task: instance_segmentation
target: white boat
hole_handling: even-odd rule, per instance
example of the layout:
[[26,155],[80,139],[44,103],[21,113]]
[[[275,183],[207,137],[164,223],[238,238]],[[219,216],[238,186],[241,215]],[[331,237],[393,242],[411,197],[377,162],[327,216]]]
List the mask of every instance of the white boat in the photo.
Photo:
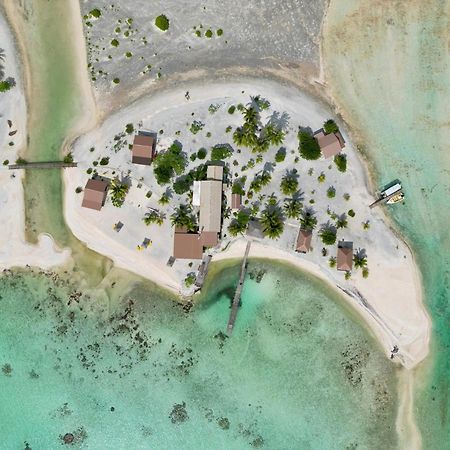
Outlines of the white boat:
[[404,198],[404,193],[402,192],[398,192],[400,193],[395,194],[390,198],[389,199],[386,203],[389,204],[393,204],[402,201]]

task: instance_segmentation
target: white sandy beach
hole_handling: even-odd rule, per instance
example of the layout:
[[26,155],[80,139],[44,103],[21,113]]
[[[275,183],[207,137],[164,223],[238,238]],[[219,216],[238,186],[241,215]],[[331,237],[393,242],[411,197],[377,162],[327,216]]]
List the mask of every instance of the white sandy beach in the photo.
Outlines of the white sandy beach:
[[[158,138],[158,150],[165,148],[176,138],[181,140],[187,153],[206,145],[203,136],[192,136],[186,128],[191,118],[189,112],[206,123],[205,130],[212,132],[211,146],[229,123],[234,123],[240,117],[225,114],[228,106],[239,101],[245,102],[249,95],[261,94],[269,99],[276,110],[288,112],[291,123],[307,125],[317,129],[329,114],[321,105],[297,90],[270,81],[240,80],[206,85],[193,83],[145,98],[109,117],[101,127],[81,137],[74,146],[74,157],[79,163],[79,169],[65,172],[65,218],[73,233],[91,248],[113,259],[116,264],[167,287],[183,292],[182,282],[187,273],[197,270],[198,262],[190,268],[187,261],[177,261],[172,269],[165,264],[172,253],[172,232],[168,219],[162,227],[143,225],[142,218],[149,207],[161,208],[156,201],[165,190],[154,183],[151,167],[131,165],[128,149],[112,152],[113,136],[123,130],[127,122],[154,130],[164,129],[164,133]],[[341,184],[352,196],[348,205],[338,197],[328,204],[337,211],[350,207],[356,211],[356,218],[349,221],[349,227],[337,237],[352,240],[356,248],[365,248],[368,255],[370,275],[366,280],[359,273],[354,273],[349,281],[345,281],[343,274],[328,267],[327,258],[322,258],[320,250],[322,246],[316,232],[313,241],[314,251],[306,255],[299,255],[292,251],[299,223],[288,221],[284,235],[277,241],[254,245],[250,256],[283,259],[315,274],[342,292],[346,290],[348,294],[344,296],[365,319],[381,342],[388,356],[395,344],[400,348],[396,358],[406,367],[412,367],[421,361],[428,352],[430,322],[423,307],[419,276],[411,253],[405,244],[392,233],[381,209],[368,210],[368,206],[374,198],[368,193],[366,170],[349,143],[346,150],[350,169],[344,175],[330,169],[329,161],[319,161],[316,175],[322,170],[326,173],[328,182],[318,185],[315,176],[310,179],[301,176],[300,186],[306,193],[315,192],[314,196],[324,198],[325,188],[332,184],[342,196]],[[80,207],[82,194],[75,194],[75,189],[85,184],[88,177],[85,170],[93,165],[91,161],[107,155],[110,159],[107,167],[97,166],[99,174],[111,177],[131,173],[132,186],[124,206],[118,210],[108,202],[100,213]],[[243,256],[243,242],[237,242],[224,252],[217,250],[213,260]],[[220,103],[224,120],[209,118],[207,110],[208,104]],[[139,253],[136,248],[146,237],[153,241],[151,248]],[[233,156],[242,165],[251,156],[243,153]],[[273,187],[277,185],[282,174],[278,166],[273,179]],[[371,227],[369,232],[362,230],[361,220],[370,220]],[[326,210],[326,198],[315,205],[316,211]],[[119,220],[125,227],[118,233],[111,228]],[[187,102],[183,95],[190,91],[191,100]],[[319,218],[319,224],[328,220],[325,215]],[[304,168],[309,162],[300,160],[299,165]],[[226,237],[221,245],[223,249],[229,241]],[[152,198],[146,198],[147,191],[152,190]],[[269,150],[267,161],[274,159]],[[291,132],[289,139],[294,139],[296,133]],[[293,148],[287,140],[288,151]],[[169,204],[166,216],[172,211]],[[174,194],[174,205],[179,198]]]
[[[24,171],[10,171],[3,163],[0,167],[0,201],[2,230],[0,248],[0,269],[28,265],[41,267],[45,269],[63,264],[71,254],[69,249],[62,250],[55,248],[53,240],[49,235],[40,235],[38,245],[32,245],[26,242],[24,224],[24,200],[22,180],[24,175]],[[5,53],[5,73],[7,77],[13,77],[16,81],[17,85],[8,92],[1,94],[0,111],[0,136],[1,162],[7,161],[14,163],[19,153],[25,146],[27,120],[26,104],[17,51],[13,37],[3,16],[0,14],[0,45]],[[17,130],[15,136],[9,136],[9,132]],[[7,120],[12,121],[12,127],[8,126]],[[9,142],[14,142],[14,146],[9,146]]]

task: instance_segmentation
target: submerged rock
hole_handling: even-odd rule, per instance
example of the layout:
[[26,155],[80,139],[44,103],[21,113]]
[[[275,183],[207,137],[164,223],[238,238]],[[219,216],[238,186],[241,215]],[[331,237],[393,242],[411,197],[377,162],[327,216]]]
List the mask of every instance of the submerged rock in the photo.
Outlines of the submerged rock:
[[169,416],[170,420],[171,419],[172,423],[182,423],[188,420],[190,418],[189,417],[186,410],[186,403],[184,402],[181,404],[175,404]]

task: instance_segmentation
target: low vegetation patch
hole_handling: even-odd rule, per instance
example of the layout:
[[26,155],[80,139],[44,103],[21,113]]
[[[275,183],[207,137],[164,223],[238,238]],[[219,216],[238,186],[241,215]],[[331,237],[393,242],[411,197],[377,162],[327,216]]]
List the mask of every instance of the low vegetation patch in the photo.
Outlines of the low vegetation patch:
[[339,154],[334,157],[334,161],[337,167],[340,172],[346,172],[347,164],[347,159],[345,154]]
[[164,15],[159,15],[155,20],[155,26],[164,32],[168,30],[170,25],[169,19]]
[[309,160],[318,160],[321,154],[319,145],[317,141],[314,136],[309,133],[305,131],[299,131],[298,135],[299,141],[299,148],[300,154],[304,159]]

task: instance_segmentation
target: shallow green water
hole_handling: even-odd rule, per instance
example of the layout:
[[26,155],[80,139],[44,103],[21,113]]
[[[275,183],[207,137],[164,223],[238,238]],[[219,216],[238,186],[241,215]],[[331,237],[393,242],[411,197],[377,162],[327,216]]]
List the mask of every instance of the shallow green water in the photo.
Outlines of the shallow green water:
[[[417,421],[423,436],[423,449],[443,449],[450,440],[450,305],[449,301],[450,235],[448,231],[450,196],[450,158],[448,150],[450,139],[449,119],[450,115],[450,63],[448,51],[448,35],[450,16],[450,3],[445,1],[397,2],[380,2],[375,5],[369,1],[332,2],[326,32],[325,56],[328,66],[329,81],[352,129],[359,130],[363,137],[362,148],[374,162],[380,186],[396,178],[401,178],[406,194],[406,203],[389,209],[390,213],[411,244],[416,255],[422,272],[426,302],[433,320],[432,353],[417,375],[416,405]],[[339,63],[345,56],[346,68]],[[339,40],[332,38],[335,33],[339,33]]]
[[[77,447],[88,448],[240,449],[261,447],[271,449],[391,448],[396,445],[394,428],[396,399],[395,373],[393,367],[359,324],[355,323],[326,290],[297,271],[284,266],[253,261],[249,265],[251,277],[261,270],[266,271],[260,283],[247,277],[235,331],[230,340],[221,336],[228,318],[230,298],[238,277],[238,265],[217,270],[202,302],[188,314],[165,294],[149,283],[136,286],[129,292],[111,301],[102,293],[91,299],[85,295],[67,307],[69,295],[74,289],[68,283],[26,273],[3,277],[0,281],[2,320],[0,324],[0,397],[1,449],[24,448],[25,441],[34,449],[61,448],[61,436],[70,431],[78,438]],[[171,416],[174,405],[182,403],[179,416]]]

